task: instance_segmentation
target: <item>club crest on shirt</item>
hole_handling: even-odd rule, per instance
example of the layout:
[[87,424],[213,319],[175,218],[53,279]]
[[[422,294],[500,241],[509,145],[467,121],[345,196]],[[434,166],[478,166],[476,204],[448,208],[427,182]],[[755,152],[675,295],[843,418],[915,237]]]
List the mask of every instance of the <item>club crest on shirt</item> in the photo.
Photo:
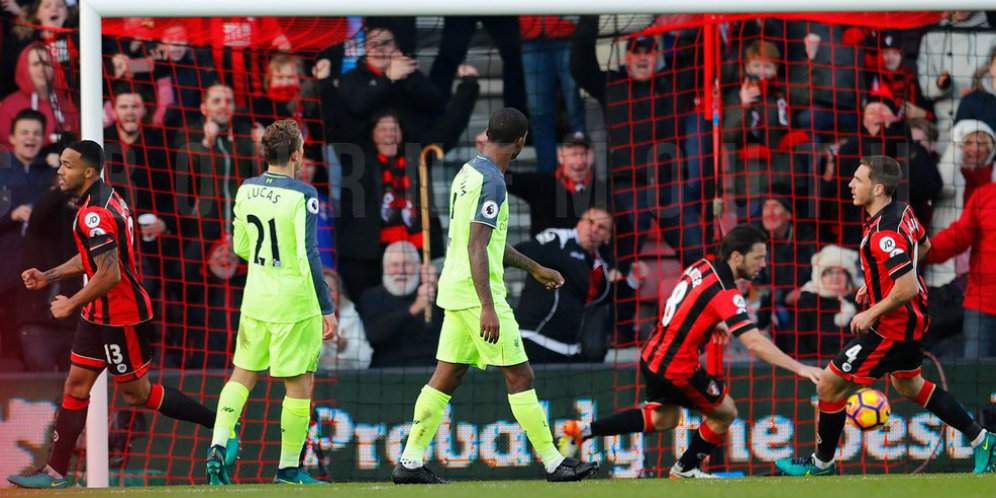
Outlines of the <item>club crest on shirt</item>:
[[481,212],[482,216],[488,219],[493,219],[497,217],[499,209],[498,208],[498,204],[494,201],[489,200],[484,203],[482,207]]
[[84,219],[84,224],[89,228],[95,228],[100,224],[101,220],[100,216],[96,212],[87,213]]

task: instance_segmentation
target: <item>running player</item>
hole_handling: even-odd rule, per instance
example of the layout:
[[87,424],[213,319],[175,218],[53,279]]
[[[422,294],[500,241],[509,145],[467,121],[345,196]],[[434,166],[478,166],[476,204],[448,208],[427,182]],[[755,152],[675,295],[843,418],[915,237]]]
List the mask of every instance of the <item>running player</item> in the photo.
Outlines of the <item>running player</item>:
[[[63,401],[57,415],[51,453],[47,466],[31,474],[9,476],[8,480],[16,486],[28,488],[60,488],[68,486],[66,476],[77,439],[85,426],[90,391],[99,374],[107,367],[126,403],[132,406],[149,408],[172,418],[195,423],[208,428],[214,428],[214,413],[174,388],[151,383],[146,376],[151,364],[150,339],[153,333],[151,300],[141,284],[136,268],[135,237],[134,224],[128,207],[120,196],[100,178],[105,160],[104,150],[96,142],[85,140],[72,143],[61,154],[58,181],[59,189],[76,195],[78,210],[74,224],[74,236],[79,254],[56,268],[43,272],[33,268],[22,273],[27,289],[38,290],[62,279],[86,275],[86,285],[72,297],[56,296],[51,305],[51,312],[56,319],[66,318],[82,307],[81,316],[71,352],[71,367],[65,383]],[[222,456],[227,465],[234,463],[239,445],[233,431],[224,433],[231,451]]]
[[738,225],[722,239],[719,258],[699,260],[684,271],[667,302],[660,323],[642,350],[640,369],[644,380],[646,404],[592,422],[568,421],[559,445],[565,455],[575,454],[583,441],[593,437],[644,432],[663,432],[673,429],[679,422],[681,406],[701,412],[705,417],[685,452],[670,470],[670,478],[715,478],[699,467],[714,447],[722,443],[729,426],[737,416],[737,410],[725,384],[702,369],[698,352],[715,333],[733,335],[760,358],[815,383],[820,377],[820,369],[802,364],[785,354],[758,330],[748,315],[746,301],[736,286],[736,279],[752,280],[765,265],[767,236],[763,231],[751,225]]
[[209,485],[231,484],[224,461],[227,435],[237,424],[249,394],[261,372],[268,369],[272,377],[282,378],[286,388],[281,415],[281,456],[274,482],[296,484],[326,484],[311,477],[299,464],[299,457],[309,428],[313,380],[323,339],[334,339],[337,325],[329,292],[324,281],[317,245],[318,194],[314,187],[293,179],[303,163],[303,140],[297,121],[280,120],[267,127],[262,138],[262,150],[269,169],[262,175],[246,180],[239,188],[234,209],[233,244],[235,253],[250,263],[243,299],[232,375],[221,391],[212,442],[208,452],[206,466]]
[[947,424],[963,433],[974,449],[974,473],[992,472],[996,435],[984,430],[950,394],[921,376],[922,357],[921,339],[929,324],[926,286],[917,273],[917,263],[929,250],[930,244],[925,231],[907,204],[893,199],[903,172],[898,162],[887,156],[863,157],[850,185],[854,205],[862,207],[869,217],[864,225],[860,251],[865,282],[857,295],[858,304],[870,304],[869,308],[853,317],[850,326],[856,337],[846,344],[825,370],[817,387],[819,400],[818,441],[816,452],[809,456],[778,460],[775,465],[789,476],[828,475],[835,473],[834,458],[844,426],[846,398],[859,386],[871,384],[888,373],[896,391],[935,414]]
[[488,365],[497,366],[505,376],[511,410],[542,460],[548,481],[575,481],[585,478],[597,469],[597,465],[563,457],[554,445],[546,415],[533,387],[534,374],[529,364],[512,310],[505,300],[506,290],[503,278],[503,265],[524,269],[549,289],[559,288],[565,281],[558,272],[541,266],[506,244],[509,213],[504,176],[509,164],[523,148],[528,128],[527,118],[516,109],[506,108],[491,114],[487,131],[488,141],[482,153],[464,165],[452,183],[450,201],[449,246],[440,279],[437,303],[445,312],[436,357],[438,361],[433,376],[422,390],[415,404],[413,425],[402,455],[392,474],[395,484],[432,484],[445,482],[423,465],[423,455],[433,438],[452,395],[471,365],[484,369]]

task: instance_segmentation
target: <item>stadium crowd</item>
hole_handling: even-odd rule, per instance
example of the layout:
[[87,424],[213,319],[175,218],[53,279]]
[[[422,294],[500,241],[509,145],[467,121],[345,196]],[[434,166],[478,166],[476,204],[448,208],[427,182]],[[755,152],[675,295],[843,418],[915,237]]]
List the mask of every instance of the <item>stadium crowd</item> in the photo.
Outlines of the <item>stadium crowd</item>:
[[[514,301],[529,355],[534,363],[605,362],[608,349],[633,346],[651,331],[677,271],[712,251],[718,228],[747,220],[770,234],[769,264],[745,291],[756,322],[781,348],[802,360],[828,361],[844,342],[857,306],[862,214],[852,203],[848,184],[862,155],[885,154],[901,159],[907,178],[900,193],[928,229],[934,248],[922,265],[929,288],[932,324],[926,348],[949,358],[996,357],[996,278],[986,259],[996,252],[996,130],[996,14],[948,11],[934,24],[912,29],[876,29],[772,17],[719,24],[717,88],[703,84],[704,30],[700,25],[621,39],[607,64],[603,53],[606,22],[598,16],[499,17],[445,19],[432,68],[419,67],[415,18],[366,18],[360,32],[319,52],[299,50],[272,18],[220,18],[156,26],[148,19],[125,20],[135,35],[104,37],[106,180],[128,201],[138,231],[142,279],[154,302],[165,367],[224,368],[229,364],[246,270],[232,249],[230,225],[235,192],[242,181],[262,172],[258,150],[262,129],[279,118],[301,122],[308,164],[303,178],[321,187],[321,258],[340,320],[341,338],[323,347],[322,369],[432,365],[443,311],[434,305],[447,209],[430,197],[423,207],[418,169],[422,147],[436,144],[462,164],[486,138],[469,125],[481,98],[484,69],[466,63],[467,48],[480,27],[487,31],[502,60],[502,101],[529,113],[533,154],[507,175],[508,192],[530,206],[520,250],[569,278],[555,296],[527,283]],[[25,267],[49,268],[72,256],[73,200],[55,187],[58,153],[80,133],[77,17],[73,0],[2,0],[0,37],[0,348],[4,369],[65,370],[76,319],[54,320],[47,303],[80,283],[66,281],[44,293],[27,292],[19,275]],[[430,175],[445,175],[442,165],[432,165]]]

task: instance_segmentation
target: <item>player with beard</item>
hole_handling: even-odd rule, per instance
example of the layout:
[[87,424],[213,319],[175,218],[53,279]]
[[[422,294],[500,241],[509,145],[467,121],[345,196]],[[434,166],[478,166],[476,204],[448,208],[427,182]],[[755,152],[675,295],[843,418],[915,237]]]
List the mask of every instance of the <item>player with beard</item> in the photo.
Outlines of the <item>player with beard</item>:
[[789,476],[822,476],[836,473],[834,461],[846,418],[845,409],[848,396],[859,387],[870,385],[888,373],[895,391],[936,415],[940,420],[962,433],[973,449],[974,473],[992,472],[996,450],[996,435],[984,430],[949,392],[922,377],[921,370],[923,359],[921,340],[929,325],[926,284],[917,273],[917,264],[931,248],[926,232],[906,203],[895,200],[894,196],[903,176],[900,164],[888,156],[876,155],[863,157],[849,185],[854,205],[864,210],[868,217],[864,224],[860,252],[864,281],[856,296],[857,304],[870,306],[852,318],[849,328],[856,337],[845,345],[823,373],[817,386],[819,412],[816,452],[808,456],[777,460],[776,467]]
[[705,417],[687,449],[670,471],[670,478],[716,478],[699,468],[714,447],[722,443],[729,426],[737,416],[737,410],[725,384],[702,369],[698,353],[714,334],[729,334],[736,337],[762,360],[790,371],[802,378],[817,382],[822,372],[819,368],[803,365],[783,352],[759,331],[748,315],[746,300],[737,288],[736,279],[753,280],[765,266],[767,235],[760,229],[750,225],[737,225],[722,239],[719,257],[699,260],[684,271],[667,302],[659,325],[643,347],[640,364],[647,401],[642,405],[592,422],[568,421],[560,444],[563,454],[575,454],[585,439],[601,436],[669,431],[679,423],[681,406],[702,413]]
[[487,131],[488,140],[482,152],[463,166],[452,182],[450,200],[449,245],[439,284],[440,292],[437,302],[445,313],[436,356],[437,362],[435,372],[416,400],[413,425],[402,455],[392,474],[395,484],[440,484],[445,483],[423,464],[424,455],[438,428],[448,403],[471,365],[484,369],[489,365],[497,366],[505,377],[511,411],[539,456],[549,481],[577,481],[585,478],[597,469],[597,465],[563,457],[554,445],[546,413],[533,387],[534,375],[523,346],[513,311],[507,303],[503,269],[505,265],[523,269],[551,290],[562,287],[564,279],[558,272],[542,266],[506,244],[509,212],[504,176],[509,164],[523,149],[528,129],[528,119],[520,112],[509,107],[491,114]]
[[[430,264],[420,264],[419,252],[414,245],[406,241],[398,241],[389,245],[384,252],[382,285],[365,290],[358,303],[358,309],[366,330],[366,336],[373,349],[370,367],[427,366],[434,365],[434,355],[444,312],[433,304],[436,294],[437,276],[435,267]],[[431,323],[425,323],[424,314],[427,306],[434,306]]]
[[[78,197],[74,234],[79,254],[57,267],[44,272],[31,267],[21,275],[28,290],[40,290],[59,280],[85,275],[85,286],[73,296],[56,296],[51,304],[52,315],[57,319],[65,319],[82,307],[80,320],[71,351],[71,367],[65,383],[63,401],[57,415],[50,458],[46,466],[31,474],[9,476],[8,480],[16,486],[28,488],[63,488],[68,486],[67,473],[76,442],[86,423],[90,391],[99,374],[107,367],[124,400],[131,406],[148,408],[175,419],[193,422],[208,428],[214,428],[214,413],[174,388],[151,383],[146,375],[151,365],[150,339],[155,333],[152,321],[152,306],[148,294],[137,279],[134,224],[128,206],[118,194],[100,178],[105,162],[104,150],[96,142],[85,140],[72,143],[62,152],[58,178],[59,188]],[[232,465],[239,446],[234,432],[229,430],[221,434],[230,450],[219,455],[223,465]]]

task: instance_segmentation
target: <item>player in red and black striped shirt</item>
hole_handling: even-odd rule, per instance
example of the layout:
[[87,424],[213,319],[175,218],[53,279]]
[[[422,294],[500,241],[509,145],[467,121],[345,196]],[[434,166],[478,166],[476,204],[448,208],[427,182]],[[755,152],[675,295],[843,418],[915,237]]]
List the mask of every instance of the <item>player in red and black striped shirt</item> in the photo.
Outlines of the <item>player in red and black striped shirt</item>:
[[79,254],[60,266],[45,272],[32,268],[22,274],[26,287],[35,290],[65,278],[86,275],[86,285],[72,297],[57,296],[50,305],[53,316],[58,319],[66,318],[82,307],[82,319],[76,332],[71,353],[71,368],[64,387],[64,398],[56,419],[55,437],[48,465],[33,474],[9,476],[8,480],[17,486],[35,488],[56,488],[68,485],[65,478],[76,441],[85,424],[90,390],[100,373],[108,367],[125,401],[131,406],[144,406],[176,419],[193,422],[213,429],[215,413],[173,388],[151,383],[145,375],[150,365],[149,339],[153,333],[151,324],[152,312],[149,296],[141,286],[137,273],[133,222],[127,204],[99,178],[106,158],[100,145],[92,141],[80,141],[69,145],[62,154],[58,175],[60,188],[77,196],[78,211],[74,231]]
[[738,412],[722,381],[705,372],[700,364],[699,352],[715,333],[733,335],[763,360],[816,382],[822,371],[818,368],[804,365],[785,354],[759,331],[748,315],[746,301],[736,286],[736,279],[752,280],[765,265],[767,236],[763,231],[751,225],[739,225],[731,230],[722,240],[719,258],[700,260],[685,270],[666,303],[661,322],[643,348],[640,367],[644,380],[646,404],[591,423],[569,421],[565,427],[565,436],[561,441],[561,451],[566,455],[577,450],[583,440],[592,437],[643,432],[663,432],[674,428],[679,420],[681,406],[698,411],[706,416],[688,448],[669,473],[672,478],[714,478],[699,468],[702,461],[721,441]]
[[819,399],[818,444],[815,454],[805,457],[779,460],[776,464],[785,474],[797,476],[833,474],[835,469],[834,458],[845,423],[845,406],[848,395],[862,385],[869,385],[887,373],[896,391],[932,412],[949,425],[963,433],[975,450],[975,473],[992,472],[996,436],[984,430],[950,394],[921,376],[922,351],[920,340],[928,326],[926,286],[917,273],[917,264],[931,247],[925,232],[908,205],[893,198],[902,177],[902,169],[897,161],[887,156],[869,156],[863,158],[850,184],[854,204],[863,208],[869,217],[864,226],[861,254],[865,283],[856,296],[859,304],[870,304],[869,308],[853,317],[850,327],[855,336],[829,364],[817,387]]

